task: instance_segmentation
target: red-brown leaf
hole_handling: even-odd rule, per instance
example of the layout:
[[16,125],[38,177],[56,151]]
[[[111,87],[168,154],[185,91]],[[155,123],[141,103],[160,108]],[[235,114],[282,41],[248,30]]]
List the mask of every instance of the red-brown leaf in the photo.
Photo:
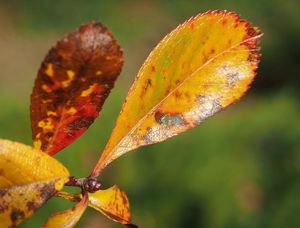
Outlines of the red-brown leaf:
[[71,143],[83,133],[84,133],[98,115],[104,102],[114,85],[115,81],[121,70],[123,62],[123,56],[120,47],[109,30],[99,23],[93,22],[82,26],[76,31],[71,33],[57,43],[55,47],[50,50],[42,64],[37,77],[31,97],[31,115],[32,137],[34,141],[35,147],[51,155],[55,154]]

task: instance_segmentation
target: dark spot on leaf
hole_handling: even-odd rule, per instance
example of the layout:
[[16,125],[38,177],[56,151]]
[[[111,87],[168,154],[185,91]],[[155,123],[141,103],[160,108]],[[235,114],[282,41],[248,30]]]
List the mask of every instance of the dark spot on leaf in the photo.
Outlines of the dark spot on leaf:
[[225,26],[227,24],[227,20],[225,19],[223,19],[222,24],[223,25]]
[[259,60],[256,60],[260,58],[260,54],[258,54],[254,52],[255,53],[251,52],[248,57],[247,61],[250,62],[254,62]]
[[191,21],[190,24],[191,29],[193,30],[194,28],[194,21]]
[[196,98],[196,102],[200,104],[203,104],[204,102],[206,97],[204,96],[206,95],[200,95]]
[[58,191],[55,188],[55,181],[52,182],[52,183],[45,185],[39,190],[40,194],[40,197],[43,199],[47,199],[51,196],[55,194]]
[[147,79],[147,85],[151,86],[152,84],[152,80],[151,79]]
[[165,91],[165,95],[167,96],[170,92],[171,89],[170,88],[166,88]]
[[180,98],[182,94],[177,90],[176,90],[174,94],[176,98]]
[[208,57],[204,52],[203,54],[203,63],[206,63],[208,61]]
[[93,123],[94,119],[93,117],[85,117],[78,119],[70,123],[68,126],[71,130],[78,130],[83,128],[87,128],[89,126]]
[[151,67],[151,71],[154,72],[155,72],[156,69],[155,66],[152,65]]
[[54,85],[54,83],[50,77],[44,74],[41,80],[46,84],[50,86]]
[[121,196],[123,204],[126,205],[128,204],[128,201],[125,193],[123,192],[121,192]]
[[34,211],[40,206],[34,202],[30,201],[29,202],[28,201],[26,205],[28,209],[29,210]]
[[149,87],[151,87],[152,83],[152,81],[150,78],[146,80],[145,85],[144,85],[140,96],[143,97]]
[[186,98],[189,98],[190,96],[189,92],[185,92],[184,94]]
[[47,132],[46,135],[47,137],[51,137],[55,134],[52,132]]
[[0,189],[0,197],[4,196],[7,192],[7,190],[5,189]]
[[22,219],[23,219],[25,215],[23,211],[16,209],[15,209],[11,212],[10,217],[14,224],[15,223],[17,222],[17,220]]
[[155,113],[155,120],[160,124],[162,124],[168,126],[175,126],[173,125],[181,126],[186,124],[186,121],[184,120],[182,115],[178,113],[167,113],[165,114],[159,111]]
[[259,35],[258,34],[258,33],[256,29],[252,27],[249,26],[247,30],[247,34],[252,37],[253,36]]
[[156,122],[161,123],[160,121],[163,115],[163,113],[159,111],[157,111],[154,116],[156,121]]

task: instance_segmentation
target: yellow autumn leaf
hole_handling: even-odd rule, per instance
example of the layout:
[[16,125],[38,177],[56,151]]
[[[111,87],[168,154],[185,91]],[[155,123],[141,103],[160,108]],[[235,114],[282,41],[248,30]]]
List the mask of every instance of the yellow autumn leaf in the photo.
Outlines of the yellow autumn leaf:
[[86,208],[88,204],[88,196],[89,195],[85,194],[79,203],[78,203],[73,207],[69,209],[55,214],[50,217],[43,226],[45,228],[54,228],[58,227],[69,228],[74,227],[77,222],[78,222]]
[[5,188],[17,184],[22,184],[56,178],[61,177],[65,177],[70,175],[66,167],[54,158],[38,150],[26,145],[17,142],[13,142],[8,140],[0,139],[0,188]]
[[110,188],[105,190],[100,190],[94,193],[89,193],[89,206],[99,211],[109,218],[115,221],[123,224],[127,224],[130,223],[131,216],[130,214],[129,201],[126,195],[126,193],[121,190],[115,185]]
[[37,182],[21,185],[17,185],[7,188],[0,188],[0,227],[13,227],[17,225],[30,216],[34,213],[36,209],[43,205],[46,201],[63,188],[64,184],[68,181],[68,177],[63,177],[59,178],[43,181]]
[[[94,193],[88,193],[89,199],[88,206],[100,212],[110,219],[117,222],[124,224],[130,224],[131,217],[128,197],[125,192],[121,190],[115,185],[105,190],[99,190]],[[77,202],[81,200],[81,195],[76,195],[66,192],[59,192],[57,195],[68,200]]]
[[237,100],[246,92],[255,75],[259,60],[259,39],[262,35],[258,28],[252,26],[248,21],[241,19],[236,13],[224,11],[209,11],[209,12],[195,16],[180,25],[163,39],[151,53],[140,70],[135,81],[128,94],[109,141],[104,150],[93,172],[92,177],[98,176],[101,170],[111,162],[125,153],[141,146],[157,143],[199,125],[206,118],[223,109]]

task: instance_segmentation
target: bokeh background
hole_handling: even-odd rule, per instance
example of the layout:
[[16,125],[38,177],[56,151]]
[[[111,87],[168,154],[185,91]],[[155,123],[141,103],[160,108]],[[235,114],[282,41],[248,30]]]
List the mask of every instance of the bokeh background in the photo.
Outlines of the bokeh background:
[[[258,0],[230,1],[226,0],[156,1],[113,0],[105,1],[94,0],[84,1],[67,0],[63,1],[43,0],[12,0],[0,2],[0,137],[32,144],[29,117],[29,98],[36,73],[45,54],[58,38],[82,24],[92,20],[100,21],[110,28],[124,49],[126,62],[116,86],[103,108],[101,116],[83,137],[55,157],[61,160],[75,176],[87,176],[98,158],[107,140],[128,90],[139,68],[151,50],[163,36],[187,18],[210,9],[224,9],[236,11],[262,29],[264,36],[262,40],[262,60],[257,77],[249,93],[235,105],[204,122],[199,127],[167,141],[132,152],[115,161],[101,176],[103,185],[108,187],[115,183],[127,192],[131,203],[133,221],[144,228],[189,227],[300,227],[300,120],[299,90],[300,82],[300,26],[300,2],[296,0]],[[19,227],[39,227],[49,215],[56,211],[68,208],[73,204],[61,199],[51,199],[46,205]],[[120,227],[89,208],[77,227]]]

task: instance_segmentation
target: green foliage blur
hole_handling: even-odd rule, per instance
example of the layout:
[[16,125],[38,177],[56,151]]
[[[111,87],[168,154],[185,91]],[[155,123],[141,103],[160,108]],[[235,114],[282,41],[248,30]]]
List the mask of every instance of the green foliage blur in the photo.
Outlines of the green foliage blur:
[[[115,183],[128,194],[131,203],[133,222],[144,228],[189,227],[275,227],[300,227],[300,138],[300,107],[299,103],[300,69],[300,28],[300,2],[296,0],[266,0],[254,1],[250,0],[236,1],[221,0],[161,1],[114,0],[106,1],[92,0],[88,1],[70,0],[61,1],[45,0],[12,0],[0,1],[0,137],[32,144],[29,116],[29,98],[36,73],[45,54],[58,38],[82,24],[93,20],[100,21],[109,27],[124,49],[125,57],[125,65],[115,88],[104,106],[100,117],[90,129],[79,140],[56,156],[60,160],[67,166],[73,175],[80,177],[87,176],[95,164],[109,136],[128,90],[139,68],[151,50],[163,36],[189,17],[210,9],[221,9],[234,10],[261,28],[264,33],[262,41],[262,62],[256,79],[249,93],[233,106],[206,121],[197,128],[162,143],[140,149],[136,152],[132,152],[116,160],[100,177],[104,186],[108,187]],[[40,227],[52,213],[71,207],[74,204],[61,199],[52,199],[34,215],[19,227]],[[120,227],[89,208],[77,227]]]

